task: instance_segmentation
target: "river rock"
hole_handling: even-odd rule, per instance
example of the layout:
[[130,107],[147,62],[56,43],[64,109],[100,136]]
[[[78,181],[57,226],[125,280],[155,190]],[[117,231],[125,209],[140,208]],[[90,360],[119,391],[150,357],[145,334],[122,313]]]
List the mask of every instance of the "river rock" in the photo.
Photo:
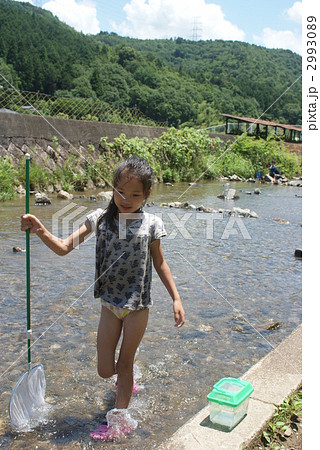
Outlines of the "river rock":
[[86,186],[88,190],[92,190],[96,187],[95,186],[93,182],[92,179],[88,179]]
[[228,177],[230,181],[244,181],[244,179],[235,174],[233,175]]
[[293,431],[291,427],[290,426],[285,430],[284,435],[286,437],[290,437],[292,435]]
[[296,258],[301,259],[302,259],[302,249],[296,249],[294,255]]
[[213,327],[211,325],[201,324],[200,327],[200,331],[206,332],[208,333],[213,331]]
[[68,193],[67,191],[61,190],[60,190],[57,195],[57,197],[58,199],[69,200],[73,199],[73,194]]
[[257,187],[254,191],[254,194],[258,195],[261,194],[261,190],[258,188]]
[[248,217],[254,218],[258,218],[258,214],[248,209],[243,209],[234,207],[232,211],[229,209],[224,209],[220,208],[217,210],[213,208],[207,207],[201,205],[197,207],[194,205],[187,202],[182,203],[180,202],[172,202],[170,203],[162,203],[158,206],[162,207],[179,208],[190,210],[195,210],[200,211],[206,213],[223,214],[225,216]]
[[258,218],[258,214],[253,211],[248,210],[250,209],[243,209],[238,207],[234,207],[232,210],[231,215],[238,217],[245,217]]
[[236,190],[234,189],[225,189],[221,194],[216,197],[226,200],[234,200],[239,198],[239,196]]
[[106,187],[106,183],[104,179],[103,181],[103,179],[99,177],[99,179],[98,177],[95,184],[97,188],[104,188]]
[[26,250],[19,247],[13,247],[13,249],[12,249],[14,253],[25,253],[26,251]]
[[57,152],[49,145],[47,145],[46,150],[47,154],[52,158],[54,162],[57,162],[59,154],[58,156]]
[[214,209],[209,207],[205,207],[204,205],[201,205],[195,209],[198,211],[199,211],[207,213],[218,213],[218,211]]
[[280,328],[281,324],[279,321],[276,321],[265,325],[265,329],[269,331],[272,330],[274,330]]
[[287,184],[289,186],[298,187],[302,187],[302,180],[290,180],[292,181],[288,181]]
[[212,208],[208,207],[204,207],[202,210],[203,212],[208,213],[218,213],[218,211]]
[[254,183],[256,183],[256,180],[251,178],[249,178],[248,180],[247,178],[247,182]]
[[98,200],[102,200],[108,202],[110,202],[113,195],[113,191],[105,191],[97,194],[96,199]]
[[10,142],[9,146],[7,151],[10,156],[13,160],[17,162],[24,157],[24,153],[23,153],[22,149],[18,148],[13,142]]
[[53,194],[55,189],[54,188],[53,184],[49,184],[46,189],[46,190],[49,194]]
[[192,204],[187,204],[189,205],[183,206],[185,210],[186,209],[196,210],[198,208],[196,206]]
[[[180,202],[172,202],[168,203],[168,206],[171,208],[180,208],[182,207],[182,203]],[[186,204],[184,204],[183,207],[185,207],[184,205]]]
[[273,218],[272,220],[277,223],[282,224],[290,224],[290,222],[282,218]]
[[264,177],[264,181],[267,182],[274,183],[274,179],[268,174],[267,173]]
[[35,195],[35,204],[38,205],[47,205],[51,204],[51,200],[49,198],[45,193],[37,192]]
[[62,183],[59,181],[57,181],[54,185],[54,190],[57,192],[61,191],[62,187]]
[[20,184],[16,189],[17,194],[22,195],[26,195],[26,191]]

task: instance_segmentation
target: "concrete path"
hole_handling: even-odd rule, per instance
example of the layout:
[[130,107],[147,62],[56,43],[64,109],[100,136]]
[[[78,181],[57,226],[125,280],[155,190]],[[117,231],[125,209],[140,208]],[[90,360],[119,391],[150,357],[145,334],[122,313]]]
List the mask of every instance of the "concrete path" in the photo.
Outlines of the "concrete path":
[[250,398],[247,416],[230,432],[219,431],[213,428],[209,419],[209,405],[203,409],[183,426],[167,441],[160,446],[157,450],[239,450],[240,447],[244,448],[258,436],[276,410],[274,404],[280,405],[284,399],[296,390],[302,382],[302,326],[300,325],[281,343],[267,355],[244,374],[241,379],[248,381],[253,385],[254,391]]

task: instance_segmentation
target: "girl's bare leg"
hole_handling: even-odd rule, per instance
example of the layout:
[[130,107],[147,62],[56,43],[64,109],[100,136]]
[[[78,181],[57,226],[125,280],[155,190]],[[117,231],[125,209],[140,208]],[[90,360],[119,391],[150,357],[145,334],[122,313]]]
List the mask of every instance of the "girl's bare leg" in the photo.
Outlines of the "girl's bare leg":
[[98,374],[103,378],[108,378],[116,373],[115,364],[115,355],[116,347],[120,337],[123,323],[120,319],[115,316],[114,313],[107,308],[103,306],[101,308],[101,313],[97,336]]
[[118,384],[116,402],[116,408],[121,409],[128,407],[132,393],[133,385],[133,369],[135,353],[144,334],[147,325],[149,310],[145,309],[146,310],[134,311],[125,317],[123,321],[123,338],[119,356],[116,366],[116,370],[118,374]]

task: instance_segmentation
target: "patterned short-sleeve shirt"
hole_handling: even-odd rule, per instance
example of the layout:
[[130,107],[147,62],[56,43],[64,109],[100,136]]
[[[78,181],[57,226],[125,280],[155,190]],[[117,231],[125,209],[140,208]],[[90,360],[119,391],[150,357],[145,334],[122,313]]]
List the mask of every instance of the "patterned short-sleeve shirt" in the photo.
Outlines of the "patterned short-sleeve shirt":
[[135,220],[125,222],[120,224],[116,221],[118,228],[116,232],[109,227],[104,217],[97,226],[97,222],[103,211],[99,209],[87,216],[93,230],[96,234],[96,267],[94,291],[94,296],[102,299],[114,305],[131,310],[145,309],[152,306],[151,292],[152,270],[152,261],[150,249],[151,243],[167,234],[161,218],[153,214],[142,212],[136,216]]

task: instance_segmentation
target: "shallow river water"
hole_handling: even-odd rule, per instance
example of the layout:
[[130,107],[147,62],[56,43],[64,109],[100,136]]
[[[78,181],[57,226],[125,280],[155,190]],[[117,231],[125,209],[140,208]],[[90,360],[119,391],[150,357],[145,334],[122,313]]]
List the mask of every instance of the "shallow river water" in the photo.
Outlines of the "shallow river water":
[[[104,419],[106,412],[114,407],[115,393],[114,380],[100,380],[96,370],[96,334],[100,310],[99,302],[93,298],[94,260],[95,240],[91,238],[77,250],[62,258],[48,250],[35,235],[31,237],[31,290],[33,342],[40,338],[32,348],[32,363],[44,365],[47,384],[47,401],[53,405],[46,422],[28,433],[16,433],[11,430],[7,409],[13,387],[27,368],[26,342],[25,255],[11,251],[14,246],[25,248],[25,236],[20,230],[20,216],[24,210],[24,198],[0,204],[0,269],[1,283],[0,304],[1,322],[0,353],[1,363],[0,386],[0,447],[14,449],[54,449],[71,448],[88,449],[113,448],[146,449],[155,448],[206,404],[206,397],[215,382],[225,376],[239,377],[289,334],[301,321],[301,261],[294,257],[295,248],[301,248],[301,188],[243,183],[232,184],[241,196],[237,201],[222,201],[216,197],[224,189],[223,182],[205,182],[190,188],[187,183],[177,183],[173,188],[160,184],[154,187],[150,200],[154,205],[146,207],[146,211],[161,214],[169,235],[162,240],[162,246],[186,310],[186,323],[179,331],[174,327],[171,300],[155,272],[153,278],[152,293],[154,304],[136,362],[136,373],[142,390],[132,398],[130,413],[138,422],[138,428],[131,436],[114,443],[95,442],[88,436]],[[228,215],[217,217],[211,214],[161,207],[160,202],[188,201],[192,204],[227,209],[237,206],[255,211],[260,218],[230,219]],[[51,206],[31,206],[31,212],[39,217],[49,229],[56,225],[60,210],[72,203],[53,199]],[[68,213],[80,220],[90,211],[104,206],[103,202],[77,198]],[[257,186],[262,190],[260,195],[249,195]],[[268,325],[278,322],[281,326],[267,330]],[[63,233],[66,227],[60,219],[59,232]],[[277,223],[273,218],[280,218],[290,223]]]

